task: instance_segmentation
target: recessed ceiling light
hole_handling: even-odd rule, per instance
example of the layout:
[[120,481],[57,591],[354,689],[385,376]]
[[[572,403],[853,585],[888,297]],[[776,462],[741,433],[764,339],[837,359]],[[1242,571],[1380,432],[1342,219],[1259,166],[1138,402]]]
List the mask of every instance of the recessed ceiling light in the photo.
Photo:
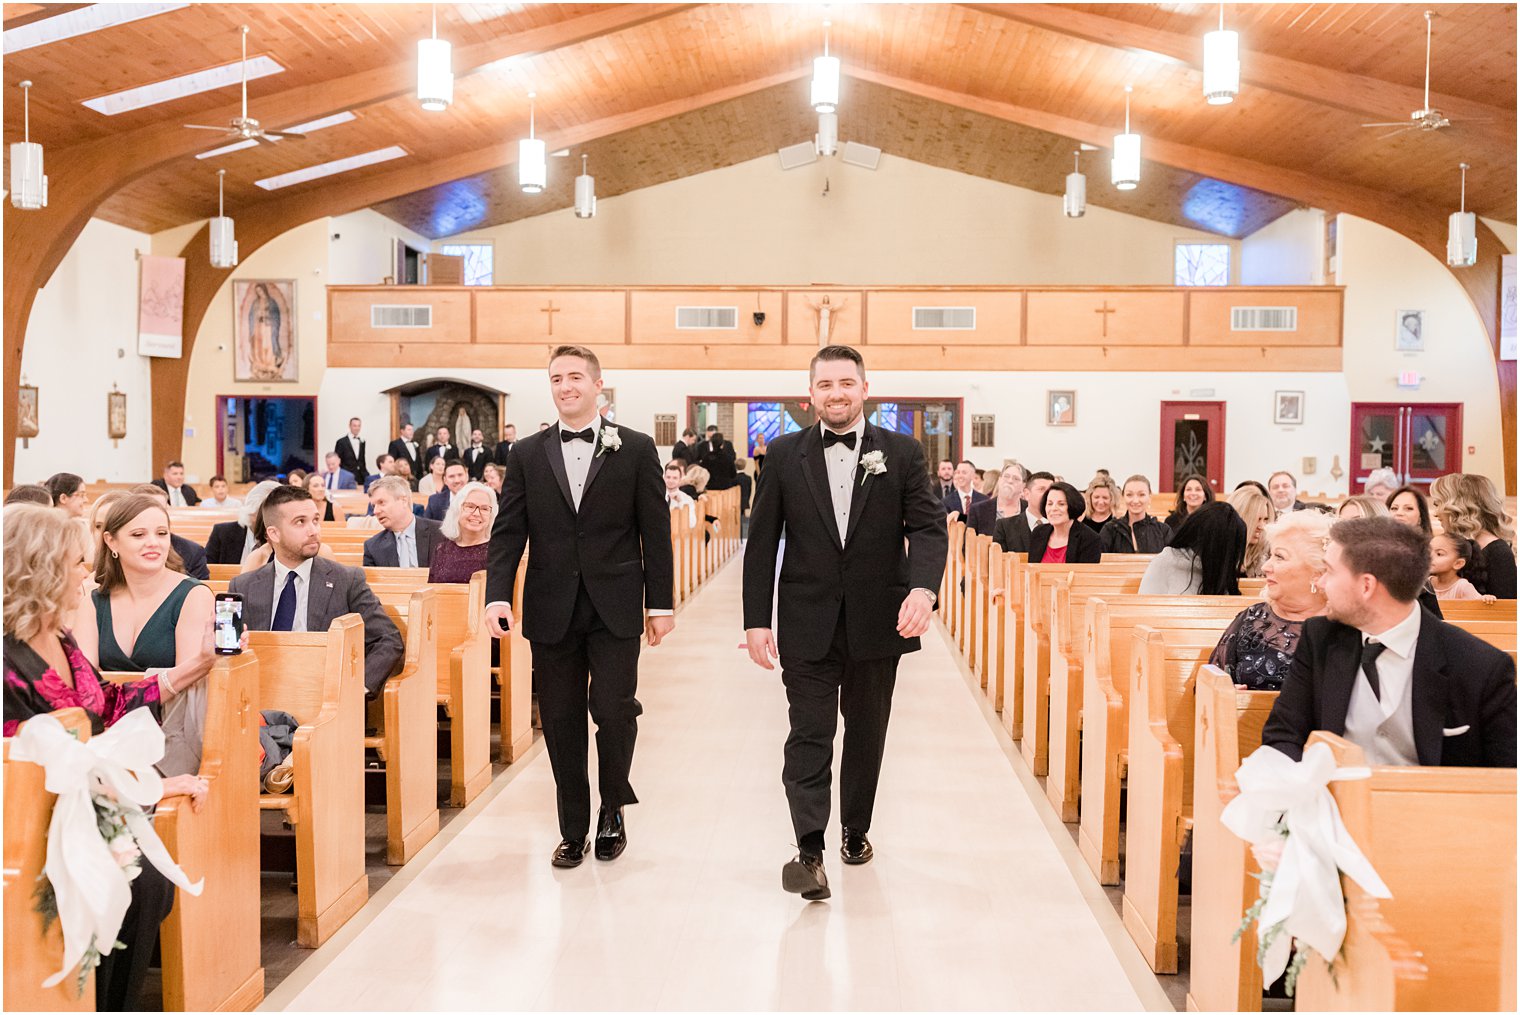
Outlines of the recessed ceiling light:
[[[295,133],[308,134],[326,128],[355,120],[357,115],[349,111],[345,111],[333,115],[282,129]],[[255,146],[257,142],[250,139],[229,144],[195,155],[196,159],[206,159]]]
[[[194,72],[154,83],[86,100],[82,104],[103,114],[110,116],[208,91],[239,84],[242,79],[243,62],[236,61],[225,65]],[[257,56],[247,61],[247,77],[252,80],[283,72],[285,68],[267,56]]]
[[405,156],[410,154],[398,144],[388,147],[312,166],[256,181],[256,185],[266,190],[275,190]]
[[187,7],[189,3],[100,3],[72,10],[4,31],[3,36],[3,51],[6,55]]

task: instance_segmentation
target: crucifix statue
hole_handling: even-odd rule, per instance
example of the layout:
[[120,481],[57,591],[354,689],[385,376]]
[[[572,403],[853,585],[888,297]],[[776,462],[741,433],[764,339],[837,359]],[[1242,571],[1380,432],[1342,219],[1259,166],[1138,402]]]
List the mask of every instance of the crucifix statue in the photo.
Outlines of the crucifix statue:
[[830,294],[824,294],[820,302],[804,299],[808,306],[814,311],[817,321],[817,329],[818,343],[820,347],[830,344],[835,315],[844,309],[848,299],[832,304]]
[[560,312],[562,308],[555,308],[551,299],[545,308],[541,308],[541,311],[547,315],[548,328],[547,335],[553,336],[553,314]]

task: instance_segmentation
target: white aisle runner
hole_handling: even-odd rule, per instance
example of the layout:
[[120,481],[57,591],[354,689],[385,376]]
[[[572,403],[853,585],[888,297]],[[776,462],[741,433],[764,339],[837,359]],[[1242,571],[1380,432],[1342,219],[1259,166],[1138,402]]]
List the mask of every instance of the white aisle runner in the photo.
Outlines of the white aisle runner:
[[347,927],[272,994],[265,1006],[298,1009],[1137,1009],[1170,1008],[1085,869],[1074,874],[1075,847],[1054,839],[936,626],[901,667],[872,837],[877,857],[869,866],[846,868],[838,861],[838,828],[830,829],[826,862],[834,898],[811,906],[781,890],[779,870],[794,851],[780,773],[787,712],[779,675],[754,668],[741,648],[741,560],[735,559],[679,614],[673,639],[644,655],[639,699],[645,704],[632,781],[643,802],[627,809],[630,847],[617,862],[556,871],[548,861],[558,839],[550,765],[540,746],[405,870]]

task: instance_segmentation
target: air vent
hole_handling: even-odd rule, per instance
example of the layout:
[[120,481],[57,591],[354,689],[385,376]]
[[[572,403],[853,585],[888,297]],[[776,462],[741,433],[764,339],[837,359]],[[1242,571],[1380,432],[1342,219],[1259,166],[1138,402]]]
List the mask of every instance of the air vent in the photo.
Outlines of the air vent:
[[737,328],[738,311],[736,306],[678,306],[676,310],[676,329],[681,330],[732,330]]
[[385,328],[432,328],[432,305],[371,305],[371,327],[376,329]]
[[1293,332],[1297,330],[1297,307],[1291,306],[1273,307],[1261,306],[1231,307],[1231,331],[1258,331]]
[[913,307],[913,330],[974,330],[976,326],[976,307]]

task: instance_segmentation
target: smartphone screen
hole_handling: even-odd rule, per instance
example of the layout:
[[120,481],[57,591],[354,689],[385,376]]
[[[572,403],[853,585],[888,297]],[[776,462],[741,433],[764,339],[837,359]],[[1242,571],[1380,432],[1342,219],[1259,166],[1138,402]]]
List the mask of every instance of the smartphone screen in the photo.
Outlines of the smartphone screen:
[[243,603],[241,595],[233,593],[219,593],[215,596],[214,607],[214,649],[216,654],[225,655],[232,655],[241,653],[241,639],[244,629],[244,625],[242,613]]

